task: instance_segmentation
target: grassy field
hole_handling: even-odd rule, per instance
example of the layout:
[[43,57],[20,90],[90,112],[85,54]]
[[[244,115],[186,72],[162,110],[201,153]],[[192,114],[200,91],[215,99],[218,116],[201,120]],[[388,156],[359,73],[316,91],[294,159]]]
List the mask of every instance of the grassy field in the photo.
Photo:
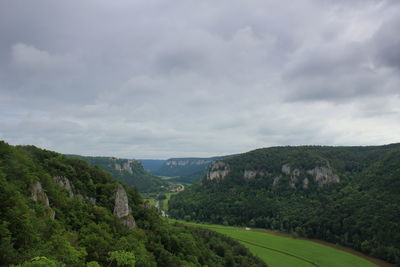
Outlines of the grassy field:
[[162,210],[167,211],[168,211],[168,207],[169,201],[171,197],[171,195],[175,194],[177,193],[165,193],[166,198],[165,200],[161,200],[160,202],[160,206]]
[[309,266],[334,267],[363,267],[378,266],[371,262],[359,257],[343,251],[319,244],[315,242],[305,240],[279,236],[262,232],[253,231],[246,230],[242,228],[214,225],[198,224],[178,221],[185,224],[207,228],[234,238],[244,245],[254,254],[266,262],[270,266],[274,267]]

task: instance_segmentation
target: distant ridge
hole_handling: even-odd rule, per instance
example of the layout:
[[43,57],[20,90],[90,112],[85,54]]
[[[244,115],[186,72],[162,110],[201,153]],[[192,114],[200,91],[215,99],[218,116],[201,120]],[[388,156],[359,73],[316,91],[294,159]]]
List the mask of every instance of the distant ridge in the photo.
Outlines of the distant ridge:
[[93,166],[97,166],[103,170],[112,174],[115,178],[128,184],[128,185],[137,187],[140,192],[157,192],[161,190],[161,187],[166,185],[166,182],[162,181],[159,177],[151,174],[144,169],[142,164],[139,160],[129,159],[124,159],[112,157],[97,157],[89,156],[71,155],[67,155],[68,157],[77,158],[84,160]]

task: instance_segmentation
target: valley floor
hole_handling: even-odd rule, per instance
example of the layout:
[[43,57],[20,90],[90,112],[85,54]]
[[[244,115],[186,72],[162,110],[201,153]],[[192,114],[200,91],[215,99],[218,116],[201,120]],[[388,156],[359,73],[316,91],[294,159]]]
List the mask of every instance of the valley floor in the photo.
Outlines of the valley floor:
[[382,266],[387,267],[394,266],[383,261],[366,256],[356,251],[343,247],[317,240],[311,240],[300,238],[295,238],[289,235],[277,233],[272,231],[256,229],[252,230],[243,228],[215,225],[200,224],[178,221],[188,225],[204,227],[226,235],[237,240],[244,245],[254,254],[266,262],[270,266],[275,267],[306,266],[341,267],[346,266],[357,267]]

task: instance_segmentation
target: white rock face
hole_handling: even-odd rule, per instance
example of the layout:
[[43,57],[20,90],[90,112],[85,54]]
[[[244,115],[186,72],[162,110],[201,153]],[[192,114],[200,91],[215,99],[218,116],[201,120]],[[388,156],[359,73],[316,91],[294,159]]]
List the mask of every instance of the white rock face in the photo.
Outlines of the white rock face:
[[289,182],[289,186],[292,188],[296,188],[296,184],[297,184],[299,180],[298,178],[301,174],[301,173],[300,169],[296,169],[298,168],[292,170],[290,164],[287,163],[287,164],[282,165],[282,166],[281,170],[283,174],[288,175],[290,175]]
[[290,164],[284,164],[282,167],[281,171],[283,171],[281,172],[287,175],[290,175],[291,171]]
[[51,209],[47,195],[44,191],[40,182],[36,182],[32,185],[31,190],[31,198],[36,202],[38,202],[44,205],[45,206],[47,211],[50,218],[54,220],[55,216],[55,211]]
[[129,211],[128,198],[125,189],[121,186],[119,185],[117,189],[115,198],[114,215],[118,217],[119,218],[129,215]]
[[115,199],[115,204],[113,213],[116,217],[120,219],[121,223],[130,229],[135,228],[136,224],[134,218],[130,215],[131,211],[131,207],[130,209],[128,202],[128,198],[125,189],[120,185],[119,185],[116,192]]
[[[328,167],[316,167],[313,169],[305,172],[299,169],[292,169],[289,163],[282,165],[281,172],[285,175],[289,175],[289,186],[294,189],[300,180],[299,178],[303,172],[313,176],[315,182],[317,183],[320,188],[326,185],[340,182],[340,179],[338,175],[334,174],[328,163]],[[302,180],[302,187],[306,190],[309,186],[309,180],[307,177]],[[278,176],[274,180],[273,185],[276,185],[279,181]]]
[[[134,160],[127,160],[120,164],[121,163],[114,163],[114,169],[120,171],[126,171],[130,173],[131,175],[133,172],[133,170],[131,164],[137,162],[137,161],[133,159]],[[113,158],[113,159],[114,162],[118,159]]]
[[220,180],[227,176],[229,174],[230,170],[229,165],[228,165],[221,161],[214,163],[211,168],[207,174],[207,179],[212,180]]
[[46,193],[44,191],[40,182],[36,182],[32,185],[31,192],[31,198],[36,202],[38,202],[46,206],[46,207],[50,207],[49,202],[49,200]]
[[267,171],[259,170],[258,171],[254,170],[245,170],[244,173],[243,178],[247,180],[249,180],[254,179],[257,175],[263,177],[269,174],[268,173]]
[[63,176],[55,176],[53,177],[57,184],[58,184],[62,187],[66,189],[69,193],[69,194],[72,199],[75,195],[74,190],[74,188],[72,184],[67,177]]
[[307,171],[307,173],[313,176],[315,181],[317,182],[319,187],[324,187],[322,186],[335,183],[339,183],[340,179],[338,175],[334,174],[333,173],[331,168],[323,167],[315,167],[314,169],[310,170]]

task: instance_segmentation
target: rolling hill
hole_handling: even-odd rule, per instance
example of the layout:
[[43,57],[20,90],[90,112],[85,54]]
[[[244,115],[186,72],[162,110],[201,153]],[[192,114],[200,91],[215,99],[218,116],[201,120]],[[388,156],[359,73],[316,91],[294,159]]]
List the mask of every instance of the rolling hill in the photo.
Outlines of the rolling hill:
[[266,266],[262,261],[251,255],[249,251],[237,242],[220,234],[203,229],[171,224],[159,216],[157,211],[146,203],[135,189],[117,180],[99,168],[90,166],[86,161],[30,146],[11,146],[0,140],[0,266],[58,266],[181,266]]
[[169,214],[176,218],[222,224],[266,228],[292,233],[299,236],[316,238],[344,245],[393,263],[400,261],[400,143],[382,146],[345,147],[302,146],[296,147],[276,147],[259,149],[215,162],[199,184],[188,187],[185,191],[173,196],[169,204]]

